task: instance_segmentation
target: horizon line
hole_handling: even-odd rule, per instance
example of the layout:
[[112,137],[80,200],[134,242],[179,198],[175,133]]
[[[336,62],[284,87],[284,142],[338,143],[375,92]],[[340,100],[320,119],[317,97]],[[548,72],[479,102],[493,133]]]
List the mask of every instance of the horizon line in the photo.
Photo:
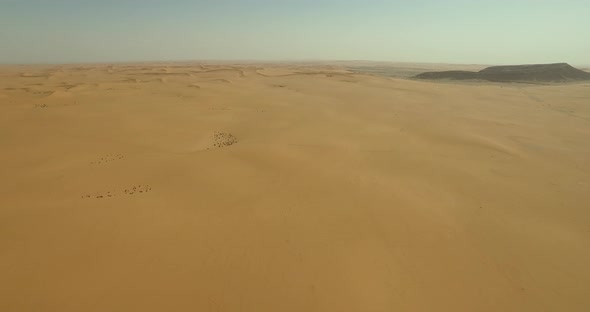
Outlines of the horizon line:
[[85,61],[63,62],[20,62],[6,63],[0,62],[0,66],[31,66],[54,65],[98,65],[123,64],[167,63],[221,63],[247,64],[266,63],[351,63],[355,62],[378,63],[403,64],[414,64],[418,65],[423,64],[466,65],[488,65],[492,66],[501,65],[523,65],[552,64],[565,63],[574,66],[590,66],[590,63],[586,64],[579,63],[559,62],[537,63],[488,63],[484,62],[480,63],[469,62],[465,63],[455,62],[416,61],[402,61],[380,60],[348,59],[335,59],[331,60],[327,59],[269,59],[265,60],[261,59],[180,59],[176,60],[136,60],[114,61]]

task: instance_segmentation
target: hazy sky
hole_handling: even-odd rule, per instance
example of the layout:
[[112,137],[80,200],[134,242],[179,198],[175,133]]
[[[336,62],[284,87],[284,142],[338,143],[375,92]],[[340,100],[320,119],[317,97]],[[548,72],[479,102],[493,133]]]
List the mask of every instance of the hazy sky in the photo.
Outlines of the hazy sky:
[[590,64],[590,0],[418,0],[412,1],[380,0],[80,0],[0,0],[0,63],[110,62],[117,61],[182,60],[363,60],[500,64],[506,63],[568,62],[572,64]]

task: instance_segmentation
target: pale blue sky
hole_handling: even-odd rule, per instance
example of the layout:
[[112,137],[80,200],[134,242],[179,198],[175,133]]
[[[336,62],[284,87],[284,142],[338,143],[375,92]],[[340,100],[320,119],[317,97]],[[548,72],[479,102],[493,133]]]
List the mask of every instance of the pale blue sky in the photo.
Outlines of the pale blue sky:
[[0,63],[47,63],[179,60],[362,60],[496,64],[521,63],[566,62],[573,64],[590,64],[590,0],[418,0],[414,1],[376,0],[95,0],[0,0]]

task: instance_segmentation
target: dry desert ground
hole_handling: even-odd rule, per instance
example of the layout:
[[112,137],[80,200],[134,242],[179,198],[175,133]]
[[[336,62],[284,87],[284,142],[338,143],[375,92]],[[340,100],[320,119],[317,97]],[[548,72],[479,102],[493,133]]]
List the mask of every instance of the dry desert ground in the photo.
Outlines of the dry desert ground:
[[426,311],[590,311],[590,83],[547,85],[482,83],[437,83],[349,71],[343,64],[279,64],[139,63],[135,64],[4,66],[0,68],[0,311]]

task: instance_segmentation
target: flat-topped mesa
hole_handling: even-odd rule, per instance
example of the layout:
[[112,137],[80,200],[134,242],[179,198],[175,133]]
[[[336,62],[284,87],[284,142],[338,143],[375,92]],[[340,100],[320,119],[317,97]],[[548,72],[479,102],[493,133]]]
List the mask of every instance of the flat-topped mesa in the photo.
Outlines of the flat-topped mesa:
[[510,66],[494,66],[486,68],[478,72],[460,71],[426,72],[413,77],[419,79],[437,79],[466,80],[473,79],[500,82],[564,82],[590,80],[590,73],[575,68],[566,63],[557,63],[553,64],[514,65]]
[[494,81],[536,81],[559,82],[581,80],[586,80],[590,79],[590,73],[585,72],[575,68],[566,63],[558,63],[554,64],[523,65],[509,66],[497,66],[489,67],[480,71],[479,74],[483,79]]

